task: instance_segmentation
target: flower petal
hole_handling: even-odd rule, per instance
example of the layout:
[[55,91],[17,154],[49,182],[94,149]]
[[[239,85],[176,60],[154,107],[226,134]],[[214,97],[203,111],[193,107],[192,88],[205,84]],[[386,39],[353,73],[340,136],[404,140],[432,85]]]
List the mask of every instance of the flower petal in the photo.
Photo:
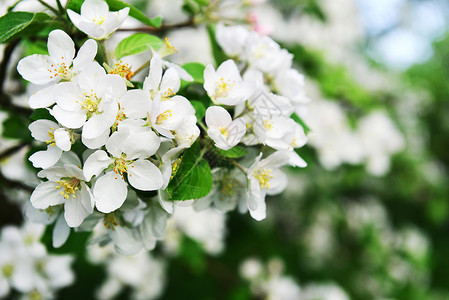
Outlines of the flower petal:
[[71,144],[70,134],[67,130],[63,128],[60,128],[54,131],[54,137],[56,145],[56,146],[64,151],[70,151],[72,142]]
[[57,81],[58,77],[52,75],[49,70],[51,66],[56,64],[50,56],[45,55],[33,54],[35,55],[28,56],[20,60],[18,64],[17,69],[21,76],[26,80],[32,83],[40,85],[46,84],[52,81]]
[[59,105],[55,105],[52,110],[51,113],[59,123],[68,128],[74,129],[79,128],[83,126],[86,120],[86,114],[82,111],[69,111],[62,109]]
[[225,127],[229,126],[232,121],[232,119],[230,115],[227,110],[220,106],[210,106],[206,111],[205,119],[207,127],[213,127],[211,126],[218,127]]
[[30,201],[33,206],[38,209],[45,209],[52,206],[64,203],[65,199],[60,194],[60,190],[55,188],[59,185],[54,182],[49,181],[39,184],[33,192],[30,198]]
[[90,155],[85,162],[83,171],[85,177],[87,181],[90,181],[93,176],[98,176],[106,167],[114,161],[109,157],[105,151],[101,150],[97,150],[97,151]]
[[127,196],[127,187],[125,181],[121,177],[117,175],[113,172],[108,172],[97,180],[93,189],[93,192],[96,206],[99,211],[104,213],[108,213],[117,209],[121,207]]
[[73,227],[78,227],[89,214],[89,213],[84,207],[82,204],[80,199],[71,197],[67,200],[66,200],[64,208],[65,212],[64,215],[68,226]]
[[64,218],[64,214],[61,214],[58,218],[56,222],[53,230],[52,239],[52,244],[54,248],[58,248],[62,246],[67,240],[69,236],[70,232],[70,228],[67,224]]
[[45,169],[52,166],[56,164],[60,158],[62,153],[61,149],[57,147],[49,145],[45,151],[39,151],[30,156],[29,159],[32,163],[34,167],[38,168],[42,168]]
[[45,120],[41,119],[34,122],[29,125],[28,128],[31,132],[32,137],[39,141],[44,142],[48,141],[50,138],[49,132],[53,132],[55,129],[59,129],[59,125],[54,122],[49,120]]
[[51,58],[57,62],[61,62],[65,63],[66,67],[69,68],[70,67],[75,54],[75,48],[74,43],[68,34],[61,30],[57,29],[50,32],[48,39],[48,51]]
[[95,40],[89,39],[83,45],[79,50],[76,57],[73,61],[73,70],[77,73],[82,70],[85,66],[87,64],[93,61],[97,53],[97,44]]
[[140,160],[135,161],[128,170],[128,180],[131,185],[135,188],[144,191],[149,191],[156,190],[162,187],[163,183],[163,180],[161,172],[154,164],[146,160]]
[[54,104],[56,101],[55,93],[54,93],[57,86],[53,85],[52,85],[38,91],[32,95],[30,97],[28,103],[29,104],[31,108],[35,109],[48,107]]
[[135,134],[131,134],[123,143],[122,147],[127,155],[127,159],[131,160],[138,158],[145,158],[155,154],[158,149],[160,145],[160,139],[153,131],[149,130],[145,132],[140,132]]

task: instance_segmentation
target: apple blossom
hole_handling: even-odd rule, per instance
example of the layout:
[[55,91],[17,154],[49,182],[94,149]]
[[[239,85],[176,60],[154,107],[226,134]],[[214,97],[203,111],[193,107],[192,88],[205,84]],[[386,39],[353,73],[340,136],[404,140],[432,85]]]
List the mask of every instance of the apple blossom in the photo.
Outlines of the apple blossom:
[[81,15],[69,9],[66,11],[70,19],[77,28],[91,37],[97,40],[102,40],[107,38],[120,27],[128,15],[129,11],[129,7],[126,7],[116,12],[110,12],[108,4],[102,0],[85,0],[81,7]]
[[246,124],[243,118],[238,118],[233,120],[228,112],[223,108],[219,106],[212,106],[207,109],[206,114],[206,123],[208,127],[207,133],[211,139],[215,142],[215,146],[221,149],[226,150],[230,149],[239,143],[246,131]]

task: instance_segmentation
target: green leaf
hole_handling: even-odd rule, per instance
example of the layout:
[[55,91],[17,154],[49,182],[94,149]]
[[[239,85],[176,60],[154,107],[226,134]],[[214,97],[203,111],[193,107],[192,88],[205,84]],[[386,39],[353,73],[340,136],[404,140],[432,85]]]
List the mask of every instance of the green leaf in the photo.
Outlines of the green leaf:
[[211,46],[212,52],[215,62],[217,66],[219,65],[228,59],[228,57],[224,52],[219,45],[216,40],[215,33],[215,27],[212,25],[207,25],[207,30]]
[[45,25],[45,21],[51,20],[51,17],[44,13],[15,12],[10,12],[0,18],[0,43],[8,42],[18,37],[26,35],[26,33],[34,33],[40,29],[42,25]]
[[233,158],[239,158],[244,156],[247,155],[248,151],[239,146],[234,146],[234,147],[226,151],[215,147],[215,151],[219,154],[226,157]]
[[178,170],[176,174],[170,182],[166,190],[171,200],[185,200],[198,199],[206,196],[211,191],[213,180],[211,170],[207,161],[202,157],[203,155],[197,142],[196,142],[190,148],[186,150],[183,156]]
[[156,36],[150,34],[144,33],[136,33],[122,40],[118,45],[115,51],[116,60],[125,56],[137,54],[151,49],[157,50],[163,45],[163,41]]
[[30,119],[34,121],[38,120],[43,119],[54,121],[55,121],[54,117],[50,114],[48,110],[44,108],[40,108],[35,110],[34,110],[30,117]]
[[304,131],[306,134],[311,131],[311,130],[301,118],[295,113],[294,112],[291,116],[292,119],[303,127]]
[[206,109],[203,103],[199,101],[193,100],[190,101],[195,110],[195,114],[197,118],[197,120],[202,120],[205,115]]
[[34,41],[24,40],[23,42],[24,50],[23,55],[24,57],[29,56],[35,54],[48,55],[47,44],[46,42],[39,40]]
[[192,62],[193,63],[188,63],[183,65],[182,67],[193,77],[195,83],[196,82],[202,84],[204,83],[204,79],[203,75],[205,67],[204,65],[200,63]]
[[[149,18],[137,8],[123,1],[119,0],[106,0],[110,11],[117,11],[127,7],[131,8],[128,15],[138,20],[147,25],[157,28],[161,26],[162,22],[162,18],[159,16],[153,18]],[[78,13],[80,12],[81,6],[84,2],[84,0],[70,0],[67,7],[72,10]]]

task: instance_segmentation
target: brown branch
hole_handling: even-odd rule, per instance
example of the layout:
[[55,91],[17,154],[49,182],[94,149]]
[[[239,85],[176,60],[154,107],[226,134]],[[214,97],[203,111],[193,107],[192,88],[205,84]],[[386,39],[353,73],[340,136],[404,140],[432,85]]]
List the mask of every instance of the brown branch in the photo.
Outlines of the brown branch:
[[15,188],[24,190],[29,192],[33,192],[34,190],[34,188],[23,183],[24,182],[13,180],[11,180],[7,178],[0,172],[0,183],[4,186],[10,188]]
[[193,18],[190,19],[182,23],[174,24],[167,24],[163,25],[158,28],[149,26],[133,28],[120,28],[116,31],[122,31],[129,32],[127,31],[134,32],[146,32],[151,33],[162,32],[170,30],[182,28],[187,27],[192,27],[196,26],[196,25]]
[[0,153],[0,161],[5,158],[13,154],[21,149],[26,146],[30,144],[26,142],[22,142],[24,143],[21,143],[12,147],[1,152]]

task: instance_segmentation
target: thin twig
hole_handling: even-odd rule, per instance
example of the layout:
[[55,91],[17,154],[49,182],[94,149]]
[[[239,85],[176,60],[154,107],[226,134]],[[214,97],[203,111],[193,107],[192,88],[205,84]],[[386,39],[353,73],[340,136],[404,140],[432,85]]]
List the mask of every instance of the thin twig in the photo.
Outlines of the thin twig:
[[54,14],[58,16],[59,15],[59,11],[51,6],[47,3],[42,0],[38,0],[39,4],[40,3],[44,6],[51,10]]
[[147,32],[151,33],[160,32],[176,29],[187,27],[195,26],[196,25],[193,19],[190,19],[185,22],[176,24],[169,24],[163,25],[159,27],[158,28],[149,26],[133,28],[120,28],[116,31],[122,31],[143,32]]
[[136,70],[132,76],[133,77],[139,73],[151,64],[150,63],[151,60],[149,60],[147,61],[141,66]]
[[30,144],[26,142],[22,142],[24,143],[21,143],[12,147],[1,152],[0,153],[0,161],[5,158],[13,154],[21,149],[26,146]]
[[19,181],[11,180],[7,178],[0,172],[0,183],[5,186],[9,188],[16,188],[24,190],[29,192],[33,192],[34,190],[34,188],[23,183],[24,182]]

